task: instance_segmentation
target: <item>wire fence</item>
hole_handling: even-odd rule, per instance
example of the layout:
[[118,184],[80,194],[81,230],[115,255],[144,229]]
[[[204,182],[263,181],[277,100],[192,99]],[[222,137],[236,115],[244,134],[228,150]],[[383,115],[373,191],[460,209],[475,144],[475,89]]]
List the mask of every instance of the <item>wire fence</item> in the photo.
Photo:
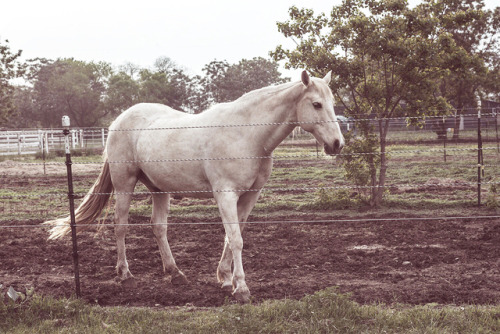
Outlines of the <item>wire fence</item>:
[[[499,201],[496,189],[500,182],[500,151],[498,144],[497,115],[491,111],[485,122],[469,119],[472,115],[462,115],[460,140],[450,141],[450,146],[446,146],[449,130],[447,120],[430,116],[424,125],[414,127],[410,134],[408,125],[411,119],[407,117],[394,118],[387,152],[358,152],[342,153],[334,157],[321,153],[312,137],[304,134],[293,134],[271,155],[255,155],[192,157],[175,157],[164,159],[107,161],[111,164],[188,164],[192,163],[261,160],[274,159],[274,171],[264,188],[250,188],[159,191],[152,193],[141,185],[133,192],[93,193],[89,196],[133,196],[136,202],[131,210],[133,214],[148,215],[151,207],[151,196],[155,194],[169,194],[180,209],[173,209],[173,214],[189,215],[196,211],[198,217],[191,222],[169,221],[169,224],[199,225],[216,224],[218,214],[214,200],[195,206],[194,212],[188,210],[194,202],[186,202],[183,196],[200,195],[211,195],[224,192],[261,192],[261,200],[247,224],[331,224],[353,222],[405,221],[409,223],[417,221],[473,220],[477,219],[498,221],[499,217],[495,207]],[[78,280],[78,259],[74,205],[86,195],[103,163],[93,155],[74,154],[75,162],[71,160],[71,149],[102,148],[110,131],[92,128],[48,132],[38,129],[33,131],[38,137],[38,149],[44,154],[35,161],[24,157],[16,161],[6,160],[0,163],[2,186],[0,190],[1,206],[0,229],[13,228],[44,228],[41,224],[34,225],[24,223],[29,218],[49,219],[68,214],[67,203],[69,197],[72,222],[75,280]],[[342,167],[343,159],[349,157],[377,156],[381,154],[388,156],[390,165],[385,185],[353,184]],[[383,209],[370,217],[357,214],[351,206],[353,200],[369,196],[369,192],[380,187],[385,188],[389,209],[399,208],[399,216],[383,217]],[[243,132],[253,127],[282,125],[286,123],[255,123],[138,129],[123,129],[115,131],[179,131],[190,129],[241,127]],[[46,157],[57,141],[60,149],[63,137],[66,161],[61,160],[64,156]],[[20,146],[27,143],[18,132],[8,131],[8,135],[17,137],[17,151],[13,156],[22,156]],[[495,136],[483,139],[481,131],[483,123],[491,127],[495,123]],[[277,219],[274,210],[304,213],[299,220],[292,214],[287,218]],[[430,210],[427,215],[417,208],[426,205],[449,207],[449,212],[442,209]],[[481,194],[487,198],[488,207],[481,207]],[[102,222],[101,227],[114,225],[110,220]],[[379,119],[365,119],[377,126]],[[97,139],[97,144],[90,145],[88,138]],[[309,212],[317,213],[313,218],[306,218]],[[349,130],[355,134],[356,128],[348,124]],[[302,125],[296,121],[287,125]]]
[[[424,148],[414,149],[402,149],[396,145],[388,148],[386,154],[395,160],[406,159],[405,168],[420,167],[424,165],[436,167],[441,164],[445,169],[449,168],[451,163],[456,167],[473,169],[474,168],[488,169],[500,166],[498,155],[498,148],[493,146],[478,148],[473,143],[467,147],[449,147],[441,148],[424,146]],[[110,164],[151,163],[177,163],[207,161],[243,160],[258,159],[273,159],[282,173],[293,172],[293,164],[305,161],[315,162],[323,162],[332,158],[321,153],[312,151],[310,147],[289,153],[290,149],[279,151],[273,155],[261,156],[207,157],[189,157],[165,159],[139,160],[135,161],[127,160],[109,161]],[[175,195],[180,194],[186,195],[203,193],[260,191],[264,193],[289,192],[315,192],[329,190],[339,190],[343,189],[364,190],[381,187],[377,185],[355,185],[339,182],[329,185],[319,184],[311,184],[307,186],[281,186],[272,184],[273,178],[271,178],[271,184],[261,189],[230,189],[192,190],[183,190],[164,192],[159,193]],[[485,179],[475,180],[470,176],[451,183],[447,183],[430,185],[425,182],[388,182],[382,186],[388,190],[406,188],[420,188],[439,187],[451,189],[470,188],[478,186],[496,186],[499,182],[495,173],[490,173]],[[67,198],[67,193],[60,191],[53,191],[46,189],[44,191],[31,193],[19,192],[15,188],[5,187],[0,193],[0,200],[16,200],[30,198]],[[48,167],[52,166],[61,167],[67,163],[60,161],[27,162],[20,161],[14,165],[30,168],[39,166]],[[79,186],[73,196],[83,197],[91,184],[92,178],[84,184]],[[380,152],[357,152],[355,153],[342,153],[337,156],[337,160],[347,156],[380,155]],[[103,161],[93,160],[72,161],[73,166],[101,165]],[[478,164],[473,163],[473,159],[479,150],[484,154],[492,153],[482,163]],[[133,193],[114,193],[114,195],[150,195],[149,191],[140,189]],[[443,154],[449,158],[454,158],[458,161],[443,161],[437,158],[437,154]],[[293,147],[298,142],[289,138],[282,147]],[[5,205],[13,205],[16,201],[4,202],[1,211],[8,211]],[[292,165],[292,167],[278,166],[281,161]],[[418,157],[431,157],[424,161],[419,161]],[[251,124],[253,126],[269,125],[269,123]],[[104,195],[111,195],[108,193],[94,193],[95,196]],[[180,128],[163,128],[161,130],[166,131]],[[432,132],[427,131],[427,137]],[[250,126],[238,124],[236,126]],[[334,164],[339,164],[332,160]],[[313,141],[309,138],[309,142]]]

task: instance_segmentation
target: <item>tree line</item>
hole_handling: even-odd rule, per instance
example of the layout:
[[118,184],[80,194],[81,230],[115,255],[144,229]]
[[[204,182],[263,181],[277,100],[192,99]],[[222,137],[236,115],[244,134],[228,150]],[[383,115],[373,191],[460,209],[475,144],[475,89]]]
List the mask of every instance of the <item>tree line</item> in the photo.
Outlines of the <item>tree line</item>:
[[[274,61],[260,57],[248,60],[244,59],[233,65],[225,61],[214,60],[203,67],[204,75],[191,76],[180,66],[167,57],[161,57],[156,60],[152,68],[142,68],[131,63],[127,63],[116,68],[105,62],[88,62],[72,59],[61,59],[53,60],[40,58],[28,60],[23,63],[17,61],[22,51],[14,53],[10,51],[7,40],[1,44],[3,81],[0,81],[0,96],[4,97],[0,104],[1,126],[12,128],[43,127],[59,127],[63,115],[69,115],[74,126],[87,127],[107,125],[123,111],[134,104],[142,102],[161,103],[178,110],[193,113],[200,113],[214,103],[231,101],[251,90],[286,81],[278,70],[278,64]],[[8,80],[14,78],[20,78],[24,84],[12,85]]]

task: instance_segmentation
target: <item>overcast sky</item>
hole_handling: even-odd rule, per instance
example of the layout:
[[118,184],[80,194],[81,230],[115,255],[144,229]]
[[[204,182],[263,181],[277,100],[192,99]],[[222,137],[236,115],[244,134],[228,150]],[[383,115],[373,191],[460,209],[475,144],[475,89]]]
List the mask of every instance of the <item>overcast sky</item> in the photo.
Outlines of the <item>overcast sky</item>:
[[[340,4],[341,0],[254,0],[250,1],[234,0],[139,0],[133,1],[97,0],[75,1],[61,0],[18,0],[2,2],[0,20],[0,40],[8,40],[12,51],[23,49],[23,59],[42,57],[53,59],[69,57],[86,61],[105,61],[117,66],[129,62],[145,67],[151,67],[157,58],[167,56],[192,74],[201,74],[202,67],[214,59],[235,63],[244,58],[249,59],[260,56],[268,58],[268,52],[280,44],[292,48],[294,43],[278,32],[276,22],[288,20],[288,9],[293,5],[315,9],[316,13],[329,11],[333,5]],[[495,0],[486,0],[487,8],[493,8]],[[419,0],[410,0],[411,5]],[[288,76],[296,74],[287,71]]]

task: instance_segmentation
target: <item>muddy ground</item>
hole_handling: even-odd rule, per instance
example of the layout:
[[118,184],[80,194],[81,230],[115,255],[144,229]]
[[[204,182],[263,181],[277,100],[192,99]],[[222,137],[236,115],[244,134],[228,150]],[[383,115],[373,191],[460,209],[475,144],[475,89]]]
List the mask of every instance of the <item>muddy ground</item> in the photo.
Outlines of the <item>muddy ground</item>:
[[[378,221],[301,224],[278,223],[268,224],[251,224],[245,229],[243,258],[247,282],[255,302],[271,299],[297,299],[327,287],[338,286],[341,292],[352,294],[352,298],[361,303],[398,303],[421,304],[431,303],[452,304],[491,304],[500,302],[500,220],[473,219],[452,221]],[[130,269],[138,280],[138,287],[130,291],[114,281],[115,273],[116,250],[113,231],[108,227],[97,237],[90,230],[79,235],[81,287],[83,299],[101,305],[164,306],[219,306],[232,298],[221,289],[214,276],[223,245],[223,228],[220,224],[188,225],[179,218],[171,217],[173,224],[169,228],[169,240],[178,265],[191,282],[186,286],[173,286],[163,274],[159,252],[151,230],[148,226],[133,226],[127,239]],[[48,241],[45,228],[2,228],[0,232],[0,280],[2,295],[10,285],[20,292],[32,286],[38,294],[67,298],[74,293],[74,284],[71,243],[69,237],[61,241]],[[24,225],[38,225],[41,220],[5,222],[1,224]],[[131,223],[148,223],[148,217],[134,217]],[[282,220],[294,220],[288,216]]]

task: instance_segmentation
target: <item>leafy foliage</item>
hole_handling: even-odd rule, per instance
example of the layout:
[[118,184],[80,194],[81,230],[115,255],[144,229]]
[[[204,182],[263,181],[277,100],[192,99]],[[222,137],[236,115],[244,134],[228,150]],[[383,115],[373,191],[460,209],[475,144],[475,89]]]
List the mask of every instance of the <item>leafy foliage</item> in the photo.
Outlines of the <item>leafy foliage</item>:
[[61,116],[69,115],[74,126],[95,126],[107,113],[103,106],[103,100],[107,85],[107,79],[111,71],[111,66],[106,63],[88,63],[71,59],[61,59],[54,61],[42,59],[31,60],[30,72],[27,77],[33,80],[32,98],[34,102],[32,112],[41,125],[47,127],[55,127],[60,126]]
[[226,62],[214,61],[205,67],[206,76],[190,76],[179,66],[168,57],[160,57],[156,61],[152,69],[142,68],[130,63],[124,65],[115,70],[110,64],[102,62],[86,62],[69,59],[52,60],[40,58],[30,60],[23,66],[27,69],[24,78],[28,84],[14,88],[9,86],[9,92],[17,110],[17,115],[10,115],[7,125],[11,127],[32,127],[36,126],[51,127],[59,126],[62,115],[69,115],[72,120],[72,125],[82,127],[89,126],[106,125],[123,111],[137,103],[146,102],[164,104],[181,111],[198,113],[208,108],[211,104],[235,99],[248,91],[284,81],[281,77],[276,63],[262,58],[256,58],[252,60],[243,60],[237,64],[231,65]]
[[6,122],[9,116],[13,114],[15,110],[14,101],[14,88],[10,81],[10,80],[20,76],[24,70],[23,65],[19,63],[18,58],[21,56],[22,50],[13,53],[10,49],[7,39],[3,44],[0,40],[0,125]]
[[[377,151],[377,139],[367,122],[360,122],[359,130],[364,128],[364,136],[356,136],[351,132],[344,134],[346,141],[346,145],[340,158],[341,164],[344,169],[346,179],[357,188],[357,192],[361,200],[369,202],[372,197],[370,192],[377,189],[367,188],[376,184],[376,173],[380,166],[380,156]],[[358,154],[360,153],[368,153],[366,154]]]

